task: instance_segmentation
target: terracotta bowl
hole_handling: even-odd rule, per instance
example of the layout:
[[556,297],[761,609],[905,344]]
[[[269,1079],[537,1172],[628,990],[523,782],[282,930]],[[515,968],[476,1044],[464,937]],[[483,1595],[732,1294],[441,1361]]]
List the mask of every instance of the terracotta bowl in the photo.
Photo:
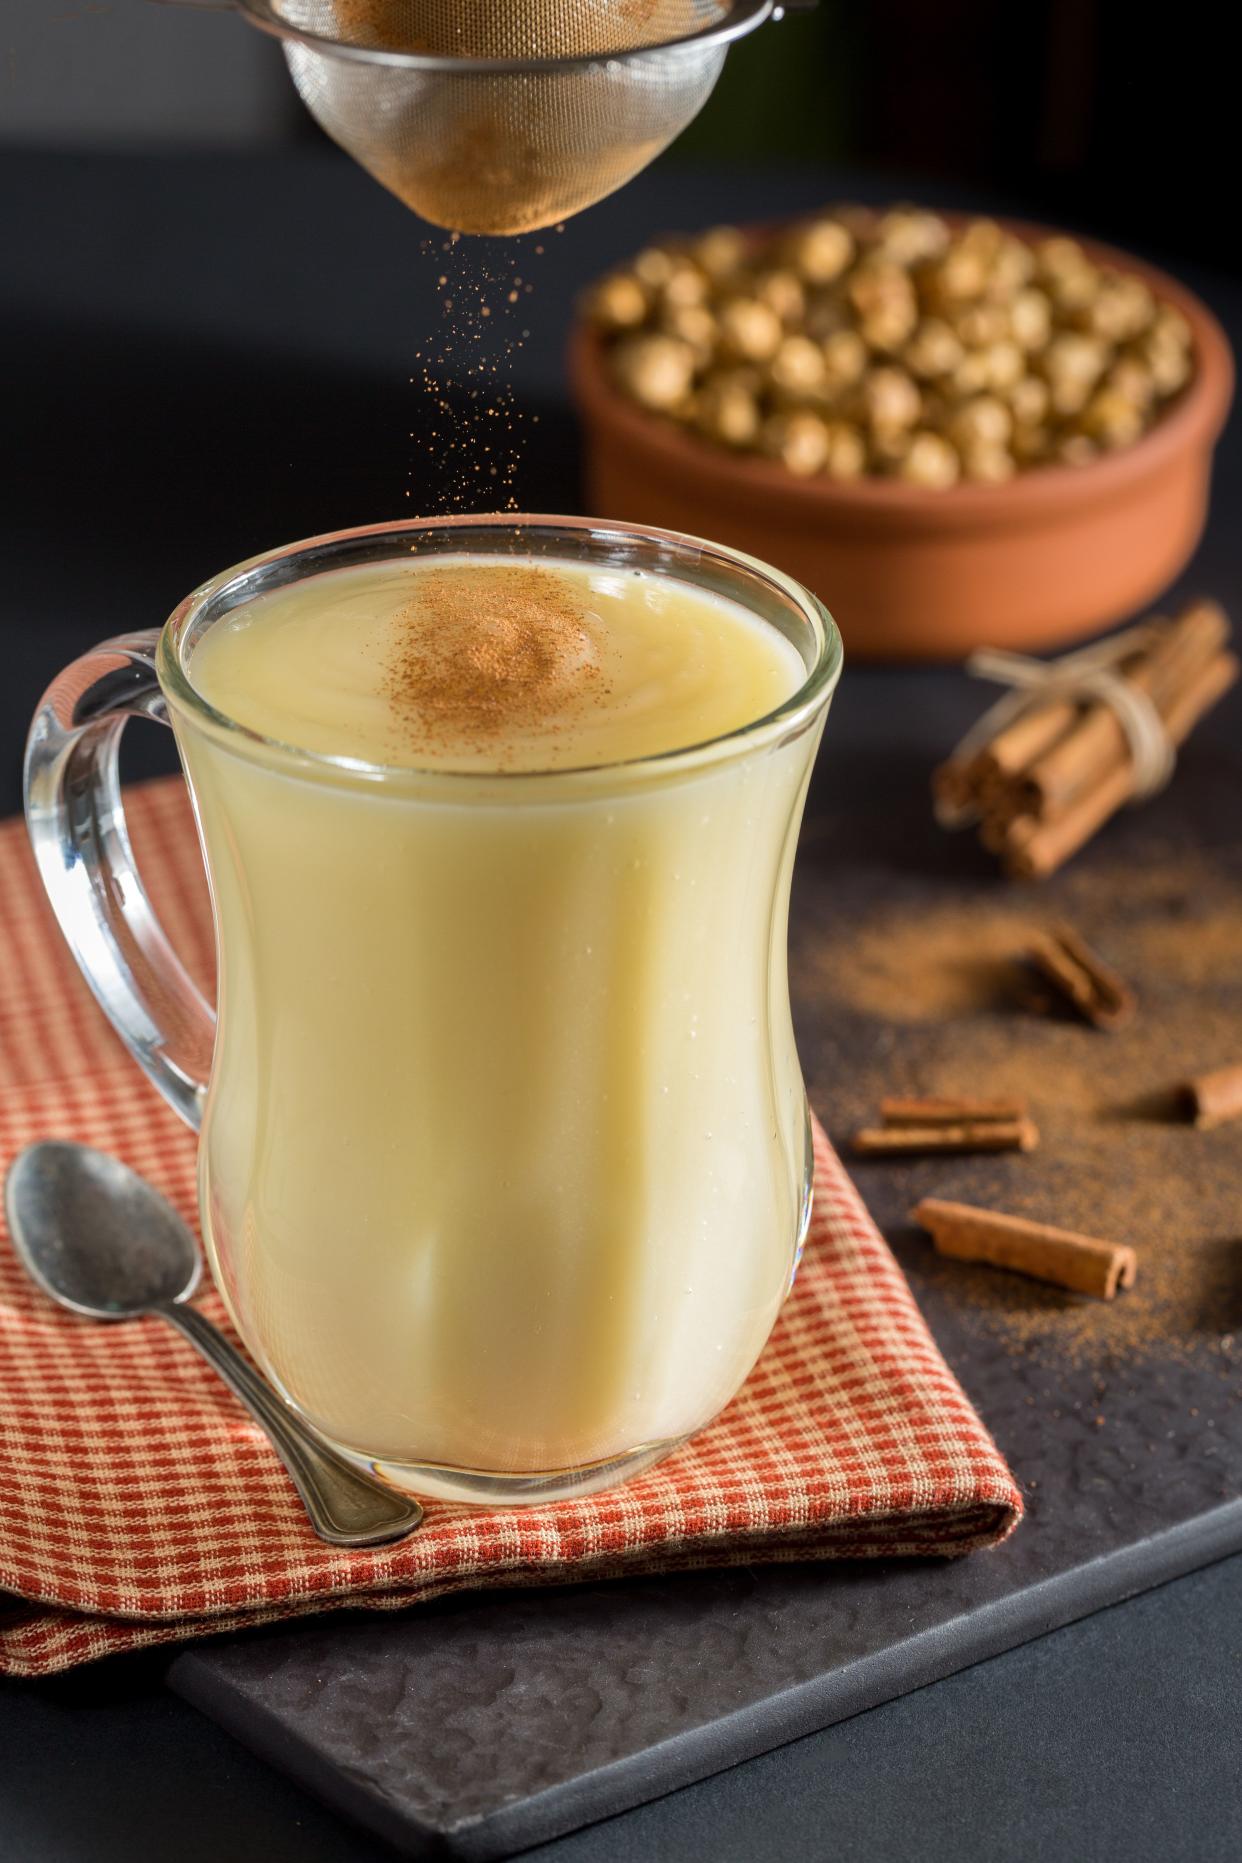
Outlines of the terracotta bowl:
[[[1233,361],[1223,330],[1200,300],[1170,278],[1123,253],[1083,240],[1091,257],[1143,277],[1159,298],[1181,310],[1193,329],[1197,371],[1183,395],[1142,439],[1086,466],[1041,468],[1001,485],[966,484],[942,492],[876,478],[850,482],[797,479],[775,462],[728,452],[642,410],[613,387],[598,335],[579,326],[570,343],[571,384],[584,427],[588,498],[594,514],[655,524],[741,548],[798,578],[826,602],[854,658],[955,660],[982,643],[1024,650],[1048,648],[1092,632],[1131,614],[1173,580],[1193,552],[1206,520],[1212,453],[1232,401]],[[1044,230],[1009,221],[1009,229],[1032,240]]]

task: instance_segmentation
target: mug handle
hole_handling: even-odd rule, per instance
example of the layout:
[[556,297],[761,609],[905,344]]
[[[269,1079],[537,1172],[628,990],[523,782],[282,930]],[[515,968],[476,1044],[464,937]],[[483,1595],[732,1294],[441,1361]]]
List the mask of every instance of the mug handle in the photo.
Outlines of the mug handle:
[[36,862],[58,923],[94,995],[132,1055],[161,1094],[195,1131],[201,1124],[215,1034],[215,1014],[175,954],[138,879],[126,825],[119,776],[119,737],[131,715],[170,723],[155,667],[159,630],[147,630],[107,640],[62,670],[44,694],[31,726],[25,760],[25,811]]

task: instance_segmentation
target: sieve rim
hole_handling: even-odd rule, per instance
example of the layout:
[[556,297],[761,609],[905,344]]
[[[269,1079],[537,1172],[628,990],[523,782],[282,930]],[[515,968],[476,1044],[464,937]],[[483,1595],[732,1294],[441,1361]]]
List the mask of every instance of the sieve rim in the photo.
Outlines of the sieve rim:
[[750,32],[781,10],[780,0],[732,0],[721,19],[694,32],[671,39],[611,51],[535,59],[514,57],[476,58],[350,44],[295,25],[281,18],[273,0],[232,0],[239,13],[250,24],[270,36],[345,61],[440,75],[515,75],[567,73],[610,64],[627,63],[670,52],[698,50],[727,45]]

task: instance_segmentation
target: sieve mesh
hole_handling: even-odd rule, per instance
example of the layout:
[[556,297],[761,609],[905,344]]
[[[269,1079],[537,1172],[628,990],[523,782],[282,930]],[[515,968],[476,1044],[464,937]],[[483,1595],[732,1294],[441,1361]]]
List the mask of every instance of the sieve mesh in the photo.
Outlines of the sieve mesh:
[[[284,40],[285,56],[301,98],[324,130],[357,161],[424,219],[466,233],[514,234],[553,224],[618,188],[673,140],[707,101],[726,56],[725,39],[670,43],[724,22],[733,9],[725,0],[444,0],[265,0],[274,23],[346,46],[451,59],[449,68],[352,58],[291,37]],[[563,69],[470,70],[470,60],[592,60]]]
[[728,10],[725,0],[276,0],[275,10],[285,21],[345,43],[467,58],[545,59],[596,56],[675,40],[718,23]]

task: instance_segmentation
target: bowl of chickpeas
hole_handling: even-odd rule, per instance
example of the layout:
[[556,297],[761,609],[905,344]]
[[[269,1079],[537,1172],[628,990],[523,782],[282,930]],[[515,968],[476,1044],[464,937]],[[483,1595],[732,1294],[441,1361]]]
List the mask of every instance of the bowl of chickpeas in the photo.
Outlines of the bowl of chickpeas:
[[957,659],[981,643],[1036,650],[1084,636],[1129,615],[1176,577],[1194,550],[1206,519],[1212,455],[1232,399],[1233,363],[1225,336],[1205,305],[1176,281],[1113,249],[1020,223],[946,216],[921,209],[841,207],[774,229],[725,227],[656,243],[596,283],[586,295],[571,343],[571,379],[584,430],[588,497],[595,512],[705,536],[774,563],[812,588],[833,612],[854,655],[875,659]]

